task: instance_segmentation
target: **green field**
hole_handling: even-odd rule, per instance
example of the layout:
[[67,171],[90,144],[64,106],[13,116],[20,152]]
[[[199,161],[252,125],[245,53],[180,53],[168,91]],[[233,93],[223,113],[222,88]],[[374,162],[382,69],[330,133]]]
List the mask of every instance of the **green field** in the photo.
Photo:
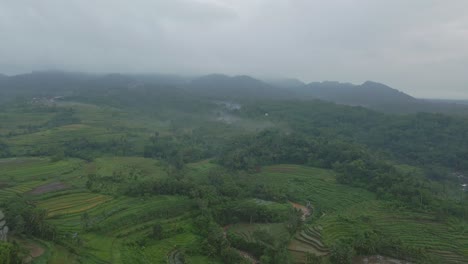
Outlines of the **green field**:
[[[311,202],[315,212],[312,219],[307,220],[307,225],[293,239],[289,247],[296,260],[301,261],[305,260],[305,251],[319,255],[326,255],[328,251],[327,245],[331,245],[340,239],[345,239],[355,234],[355,230],[365,230],[372,227],[389,236],[397,237],[406,245],[416,248],[424,249],[431,258],[439,259],[445,263],[463,263],[468,256],[468,239],[466,239],[468,228],[466,222],[459,221],[451,222],[443,222],[437,221],[434,215],[394,207],[393,204],[375,199],[373,194],[363,190],[342,185],[336,183],[333,172],[325,170],[295,165],[276,165],[263,168],[261,173],[251,175],[244,179],[252,184],[261,183],[273,188],[282,188],[287,189],[293,200],[303,204],[307,201]],[[232,227],[247,240],[251,239],[248,234],[251,227],[247,226]],[[359,222],[363,217],[367,222]]]
[[[154,179],[167,177],[166,173],[155,160],[140,158],[109,157],[101,158],[86,164],[81,161],[72,159],[53,162],[46,158],[2,159],[0,163],[3,180],[16,179],[8,182],[8,186],[0,189],[0,201],[23,194],[30,198],[37,207],[46,210],[48,222],[57,228],[59,236],[80,238],[79,257],[69,249],[77,247],[73,239],[65,245],[46,243],[39,244],[46,251],[36,263],[76,263],[80,262],[91,263],[166,263],[168,254],[176,248],[195,247],[199,237],[192,232],[190,217],[194,205],[192,201],[180,196],[161,196],[140,198],[120,197],[87,192],[84,186],[84,176],[89,173],[94,173],[99,176],[113,176],[137,171],[140,178]],[[155,222],[162,223],[169,236],[157,242],[148,241],[144,247],[136,246],[141,240],[149,235]],[[62,190],[52,190],[36,195],[26,194],[36,187],[46,185],[55,179],[70,185],[72,189]],[[187,259],[193,259],[193,263],[219,263],[215,260],[195,254],[186,256]],[[85,232],[82,217],[85,212],[89,216]]]
[[[155,179],[167,177],[166,173],[157,161],[143,158],[123,157],[105,157],[86,164],[76,159],[53,162],[46,158],[3,159],[0,163],[3,180],[14,179],[7,187],[0,189],[0,199],[6,199],[25,193],[54,179],[59,179],[73,187],[69,190],[52,191],[30,197],[38,207],[47,210],[48,221],[57,227],[60,235],[67,237],[78,236],[85,247],[79,248],[79,256],[69,252],[69,245],[65,247],[51,243],[44,247],[52,263],[83,261],[90,263],[132,263],[138,259],[139,263],[166,263],[172,254],[180,254],[176,250],[196,248],[199,238],[191,229],[190,214],[194,207],[193,201],[183,197],[173,196],[160,196],[144,198],[116,197],[109,195],[87,192],[84,187],[84,175],[91,172],[99,176],[114,176],[137,171],[142,178]],[[262,168],[262,172],[243,176],[239,179],[253,185],[259,183],[274,189],[279,188],[285,190],[290,200],[302,204],[311,201],[313,216],[306,221],[306,225],[293,237],[288,247],[293,258],[299,263],[305,259],[307,253],[323,256],[329,255],[329,246],[338,240],[353,236],[356,229],[367,230],[369,226],[381,232],[398,238],[406,245],[423,249],[433,258],[449,263],[462,262],[468,256],[467,225],[460,221],[439,222],[433,215],[395,207],[390,203],[376,200],[373,194],[360,189],[337,184],[333,172],[326,170],[294,165],[275,165]],[[264,230],[276,237],[289,237],[283,223],[261,224],[245,224],[230,225],[229,232],[234,232],[247,241],[253,242],[252,231],[260,229]],[[170,236],[161,240],[142,242],[141,238],[150,235],[152,226],[157,222],[162,223],[165,230],[173,230]],[[188,165],[189,174],[199,179],[215,165],[206,161]],[[289,206],[279,203],[255,198],[247,201],[259,205],[283,210]],[[195,263],[216,263],[216,260],[190,254],[185,257]],[[86,211],[88,218],[85,232],[82,216]]]
[[61,179],[63,175],[71,174],[74,170],[79,170],[83,164],[83,161],[76,159],[69,159],[65,161],[54,162],[50,162],[50,159],[46,158],[13,158],[9,159],[0,159],[0,165],[2,169],[0,172],[0,181],[17,182],[22,182],[36,180],[47,180],[52,179],[56,180]]
[[[162,110],[151,104],[149,108],[119,108],[119,102],[111,100],[102,105],[90,103],[97,98],[89,98],[83,102],[61,101],[52,106],[40,106],[26,103],[24,108],[13,108],[0,114],[0,146],[4,147],[0,161],[0,203],[21,204],[17,217],[8,221],[18,221],[21,234],[12,233],[14,238],[27,249],[33,246],[44,251],[31,263],[150,263],[191,264],[214,263],[238,263],[242,260],[250,262],[250,254],[270,264],[277,252],[284,252],[294,263],[303,264],[317,256],[325,263],[330,263],[338,245],[378,237],[378,242],[392,241],[388,248],[371,251],[369,255],[380,254],[417,263],[468,263],[468,224],[462,214],[439,213],[431,204],[423,205],[423,196],[442,198],[447,204],[464,201],[457,182],[435,184],[439,191],[433,196],[423,192],[407,194],[401,191],[410,202],[389,198],[365,185],[339,184],[341,164],[357,169],[353,176],[359,180],[359,169],[377,171],[378,179],[398,173],[418,179],[425,177],[423,168],[390,160],[395,172],[377,162],[366,167],[362,146],[355,148],[339,143],[329,145],[323,141],[297,141],[285,121],[272,122],[260,108],[262,122],[247,118],[231,123],[216,121],[219,109],[213,108],[213,102],[197,102],[185,111]],[[308,157],[295,157],[304,165],[280,164],[280,155],[291,156],[307,153]],[[40,228],[39,232],[19,225],[27,220]],[[318,160],[314,147],[332,156]],[[263,129],[271,125],[282,131],[261,134]],[[345,154],[327,148],[344,146]],[[307,217],[301,218],[302,209],[309,204]],[[267,233],[271,241],[260,240]],[[263,136],[249,138],[253,132]],[[405,190],[405,182],[397,187]],[[295,162],[286,157],[283,162]],[[420,180],[421,187],[428,182]]]
[[261,224],[255,223],[253,224],[243,223],[240,224],[235,224],[228,227],[228,231],[234,233],[238,235],[248,242],[252,242],[255,240],[252,236],[252,233],[257,230],[264,230],[275,237],[288,237],[289,235],[283,223]]

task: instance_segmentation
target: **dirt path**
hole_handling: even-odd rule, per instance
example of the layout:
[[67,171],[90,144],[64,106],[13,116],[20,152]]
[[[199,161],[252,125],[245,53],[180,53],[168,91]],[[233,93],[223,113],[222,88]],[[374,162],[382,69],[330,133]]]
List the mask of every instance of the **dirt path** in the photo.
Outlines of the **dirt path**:
[[49,192],[60,190],[62,190],[68,188],[69,186],[61,182],[54,182],[52,183],[46,184],[35,188],[28,193],[31,194],[36,195],[43,194]]
[[29,242],[29,241],[24,243],[24,247],[28,249],[29,251],[29,256],[26,257],[23,261],[26,263],[31,263],[33,260],[34,259],[39,257],[44,254],[45,250],[38,244],[33,242]]
[[301,205],[297,203],[290,202],[291,205],[296,209],[300,210],[302,213],[302,218],[301,216],[302,221],[305,221],[307,217],[311,215],[311,210],[305,206]]

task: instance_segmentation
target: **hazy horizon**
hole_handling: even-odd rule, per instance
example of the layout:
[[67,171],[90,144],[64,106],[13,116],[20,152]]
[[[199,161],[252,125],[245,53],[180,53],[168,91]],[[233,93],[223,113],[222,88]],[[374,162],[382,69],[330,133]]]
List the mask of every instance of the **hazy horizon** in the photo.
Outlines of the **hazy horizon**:
[[0,45],[0,72],[8,75],[53,69],[94,73],[153,73],[192,75],[219,73],[230,75],[248,75],[260,79],[272,77],[299,79],[307,83],[326,80],[360,84],[368,80],[382,83],[418,98],[457,99],[468,99],[468,17],[466,13],[468,2],[463,0],[446,1],[426,0],[405,1],[345,0],[330,1],[252,0],[232,1],[228,0],[118,1],[31,1],[0,1],[0,30],[3,36]]

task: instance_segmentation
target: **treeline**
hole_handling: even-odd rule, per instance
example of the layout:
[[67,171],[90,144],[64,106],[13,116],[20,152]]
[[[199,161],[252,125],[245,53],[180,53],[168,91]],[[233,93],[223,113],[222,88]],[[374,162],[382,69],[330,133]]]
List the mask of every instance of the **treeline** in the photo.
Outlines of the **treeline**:
[[21,250],[18,244],[16,243],[11,243],[0,241],[0,263],[9,264],[21,264],[23,263]]
[[[124,135],[104,140],[97,140],[86,137],[78,137],[57,142],[52,142],[47,146],[40,145],[31,147],[22,151],[21,156],[50,156],[52,161],[57,161],[66,158],[79,158],[87,161],[91,161],[98,157],[108,154],[119,155],[117,156],[134,155],[140,154],[135,149],[134,145],[131,141],[128,136]],[[10,156],[16,154],[10,152]]]
[[396,199],[415,208],[424,208],[438,211],[442,208],[449,214],[461,217],[468,214],[468,208],[461,203],[452,202],[448,203],[440,199],[432,182],[421,176],[402,172],[363,146],[337,139],[333,140],[317,136],[313,137],[297,134],[288,134],[277,131],[268,130],[252,135],[240,136],[230,142],[218,160],[221,165],[233,170],[249,170],[254,171],[263,165],[283,163],[303,164],[323,168],[335,170],[338,174],[337,180],[341,183],[364,188],[376,193],[381,199]]
[[193,162],[210,157],[213,153],[213,148],[209,146],[206,142],[193,135],[183,134],[179,136],[170,135],[166,136],[160,136],[157,132],[149,138],[149,143],[144,148],[143,156],[149,158],[155,158],[163,160],[167,162],[178,169],[181,169],[185,163]]
[[250,134],[239,136],[226,143],[222,152],[219,158],[219,163],[228,168],[234,170],[252,170],[261,165],[278,164],[282,163],[301,164],[307,164],[313,166],[331,169],[336,164],[354,160],[362,156],[365,149],[357,145],[338,140],[331,141],[324,138],[317,137],[313,138],[304,136],[296,133],[292,134],[283,133],[277,130],[266,130],[255,134]]
[[12,154],[9,147],[4,141],[0,140],[0,158],[3,158],[10,157]]
[[[165,161],[177,170],[181,170],[186,163],[193,162],[215,155],[216,161],[224,167],[234,172],[239,171],[257,172],[264,165],[285,163],[306,165],[333,170],[337,172],[337,179],[340,183],[367,189],[377,194],[380,199],[397,200],[414,208],[434,210],[441,215],[452,215],[462,217],[468,215],[468,208],[462,201],[446,200],[439,198],[444,196],[438,185],[423,175],[398,170],[394,165],[388,162],[386,156],[378,156],[375,151],[365,146],[338,138],[333,139],[318,135],[308,135],[300,133],[286,133],[276,130],[265,130],[257,133],[239,135],[230,139],[225,139],[221,149],[215,150],[209,147],[208,142],[189,135],[177,136],[161,136],[157,134],[151,137],[144,150],[144,156],[155,158]],[[281,201],[288,199],[287,195],[279,190],[268,190],[261,186],[243,186],[239,183],[234,183],[230,180],[223,182],[223,172],[209,178],[216,189],[222,195],[233,197],[244,196],[248,195],[262,199]],[[140,193],[177,194],[187,195],[198,188],[188,182],[169,181],[139,182],[128,185],[126,193],[130,195]]]
[[[251,118],[271,121],[286,124],[294,131],[311,136],[320,136],[331,140],[338,139],[365,145],[374,151],[386,154],[389,159],[394,159],[404,163],[425,167],[431,164],[445,167],[453,171],[468,171],[468,118],[461,116],[453,116],[431,113],[423,113],[403,115],[390,115],[377,112],[361,107],[344,106],[320,101],[287,101],[281,102],[266,101],[253,104],[247,104],[239,111],[242,116]],[[443,177],[448,175],[438,175]]]
[[46,221],[47,210],[38,208],[30,203],[22,197],[16,197],[11,199],[6,200],[0,204],[0,206],[5,215],[5,219],[12,231],[14,231],[16,235],[34,236],[45,240],[54,241],[57,237],[57,232],[54,226]]
[[[242,257],[236,249],[241,249],[248,252],[265,264],[277,264],[290,263],[289,254],[287,246],[290,237],[275,238],[266,231],[260,230],[254,234],[255,238],[255,242],[248,242],[237,236],[222,229],[221,225],[225,225],[231,221],[235,222],[240,221],[252,221],[253,217],[257,221],[263,222],[280,221],[288,221],[287,214],[291,212],[288,210],[279,211],[259,205],[252,204],[245,209],[241,205],[250,202],[240,200],[233,202],[218,202],[217,207],[208,206],[210,203],[209,199],[203,198],[195,198],[198,200],[199,210],[193,221],[195,232],[199,234],[201,238],[200,244],[202,250],[200,253],[211,256],[217,256],[225,263],[252,263]],[[235,210],[237,214],[228,211],[231,210]],[[218,199],[222,199],[222,195]]]

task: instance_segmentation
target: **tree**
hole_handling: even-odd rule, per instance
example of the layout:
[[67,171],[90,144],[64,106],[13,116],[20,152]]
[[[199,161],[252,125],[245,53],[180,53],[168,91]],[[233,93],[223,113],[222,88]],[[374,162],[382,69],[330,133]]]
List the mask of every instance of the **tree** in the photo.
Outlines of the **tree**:
[[18,246],[17,245],[5,242],[0,242],[0,264],[18,264],[22,263],[22,262],[19,256],[20,251]]
[[300,228],[303,223],[302,218],[302,213],[300,210],[293,208],[290,211],[289,217],[286,223],[286,227],[289,233],[292,235]]
[[7,144],[0,140],[0,158],[8,157],[11,156],[11,153],[8,145]]
[[151,235],[153,239],[160,240],[163,238],[164,238],[163,228],[161,224],[160,223],[156,223],[152,228],[152,231]]
[[86,212],[84,212],[81,216],[81,223],[84,230],[87,230],[90,226],[90,218],[88,213]]
[[352,259],[355,253],[351,245],[349,245],[353,243],[340,240],[338,242],[331,247],[331,251],[330,260],[335,264],[348,264],[352,262]]
[[237,251],[232,248],[228,247],[221,251],[221,258],[223,259],[223,263],[232,264],[236,264],[241,263],[243,259]]

